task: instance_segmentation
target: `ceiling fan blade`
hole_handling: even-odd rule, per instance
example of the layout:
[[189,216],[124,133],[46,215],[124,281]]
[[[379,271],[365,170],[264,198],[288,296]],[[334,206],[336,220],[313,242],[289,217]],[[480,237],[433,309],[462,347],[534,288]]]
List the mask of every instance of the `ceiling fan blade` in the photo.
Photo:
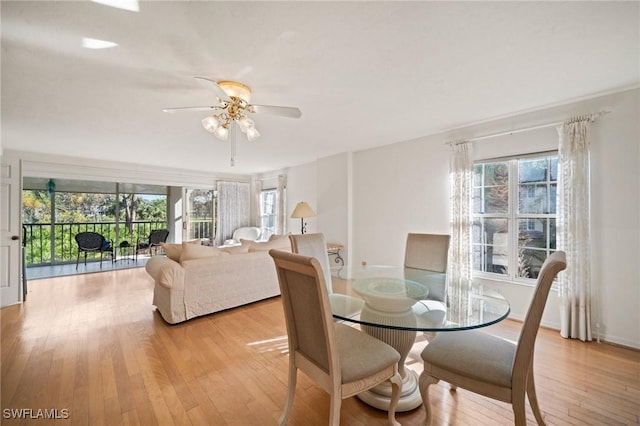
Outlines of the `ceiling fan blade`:
[[287,117],[292,118],[300,118],[302,114],[299,108],[293,107],[276,106],[264,105],[250,105],[249,107],[251,112],[256,113],[262,113],[275,115]]
[[216,96],[222,101],[230,102],[231,101],[229,97],[225,91],[218,85],[216,81],[203,77],[196,76],[195,79],[200,82],[207,86],[205,87],[212,88],[214,91]]
[[219,106],[195,106],[191,107],[182,107],[170,108],[166,108],[162,110],[163,112],[172,113],[184,111],[212,111],[223,109],[223,107]]

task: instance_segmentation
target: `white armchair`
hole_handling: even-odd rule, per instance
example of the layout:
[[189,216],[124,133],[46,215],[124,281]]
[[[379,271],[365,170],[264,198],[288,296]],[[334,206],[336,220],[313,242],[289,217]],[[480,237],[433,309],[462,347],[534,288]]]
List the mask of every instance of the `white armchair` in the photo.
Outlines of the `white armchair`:
[[223,243],[226,245],[235,245],[240,244],[241,239],[247,240],[254,241],[258,240],[261,234],[261,229],[257,227],[240,227],[235,230],[232,236],[232,240],[227,240]]

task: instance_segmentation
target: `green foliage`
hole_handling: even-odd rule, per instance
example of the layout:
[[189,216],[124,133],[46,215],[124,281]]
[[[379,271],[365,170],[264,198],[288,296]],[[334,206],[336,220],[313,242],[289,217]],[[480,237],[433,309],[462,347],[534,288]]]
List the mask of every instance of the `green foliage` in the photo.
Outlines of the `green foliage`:
[[[166,197],[162,196],[151,197],[139,196],[135,194],[122,194],[118,204],[115,194],[80,193],[58,192],[54,193],[55,209],[54,243],[55,257],[52,258],[51,248],[52,218],[52,199],[46,191],[25,190],[22,195],[23,201],[22,220],[27,230],[26,247],[27,265],[55,262],[64,262],[75,261],[77,254],[77,246],[74,237],[78,232],[91,231],[100,233],[114,245],[125,240],[134,245],[138,240],[144,241],[153,229],[166,228],[167,224],[166,212],[167,208]],[[116,211],[120,207],[119,241],[116,243]],[[131,217],[125,217],[124,208],[126,204],[133,208]]]

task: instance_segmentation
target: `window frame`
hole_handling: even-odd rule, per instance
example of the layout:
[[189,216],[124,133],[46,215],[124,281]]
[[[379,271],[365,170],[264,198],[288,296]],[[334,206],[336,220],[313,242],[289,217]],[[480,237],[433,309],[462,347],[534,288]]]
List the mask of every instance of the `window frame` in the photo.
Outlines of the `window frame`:
[[[493,163],[507,163],[508,169],[508,205],[506,213],[475,213],[474,202],[472,200],[472,236],[471,240],[472,248],[472,278],[502,281],[531,286],[535,285],[537,278],[519,277],[517,271],[521,268],[518,262],[519,242],[519,224],[521,219],[546,219],[546,229],[545,233],[546,243],[544,250],[549,254],[557,250],[557,246],[552,246],[549,231],[551,220],[557,220],[557,200],[555,213],[519,213],[519,188],[521,184],[519,177],[519,165],[521,160],[547,159],[555,157],[558,162],[558,150],[553,150],[525,154],[474,160],[474,168],[472,185],[473,193],[479,188],[486,188],[484,180],[480,186],[476,185],[475,166]],[[484,246],[488,244],[483,241],[476,243],[473,237],[473,227],[478,217],[486,219],[507,219],[507,231],[509,236],[507,240],[507,274],[497,272],[483,271],[475,269],[475,249],[476,245]],[[551,203],[551,194],[550,191],[547,195],[547,202]],[[545,182],[550,189],[550,180],[548,175]],[[486,248],[482,248],[480,252],[486,254]],[[556,199],[558,188],[556,175]]]
[[[261,239],[264,239],[265,231],[272,229],[264,226],[265,221],[265,217],[274,217],[274,225],[272,234],[275,234],[277,226],[278,220],[278,209],[277,205],[278,201],[278,191],[275,187],[273,188],[263,188],[260,192],[260,201],[259,205],[260,217]],[[267,193],[271,193],[271,191],[274,195],[274,200],[273,209],[274,213],[270,215],[263,214],[264,210],[264,194]]]

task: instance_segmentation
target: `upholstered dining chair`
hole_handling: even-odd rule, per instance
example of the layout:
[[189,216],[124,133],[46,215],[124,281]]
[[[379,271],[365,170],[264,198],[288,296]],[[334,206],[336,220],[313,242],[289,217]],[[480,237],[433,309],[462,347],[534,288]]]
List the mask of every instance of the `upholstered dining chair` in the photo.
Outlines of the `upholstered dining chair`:
[[289,357],[288,393],[284,412],[278,424],[283,425],[287,423],[293,404],[298,368],[330,395],[330,425],[339,425],[342,400],[362,392],[388,380],[391,384],[392,394],[388,415],[389,424],[400,425],[395,419],[395,412],[403,383],[398,372],[399,353],[389,345],[352,327],[333,321],[324,274],[319,261],[313,257],[273,249],[268,252],[274,260],[281,292],[288,337]]
[[348,308],[354,314],[359,312],[364,305],[364,301],[350,296],[333,292],[333,285],[326,241],[323,233],[312,233],[310,234],[293,234],[289,235],[290,243],[292,252],[316,258],[321,266],[325,279],[327,290],[331,304],[342,306],[341,311],[346,313]]
[[139,251],[140,252],[148,251],[152,256],[154,248],[157,251],[161,244],[166,242],[169,234],[169,230],[165,229],[157,229],[151,231],[147,240],[145,241],[137,241],[135,251],[135,260],[137,261]]
[[[415,278],[411,275],[418,275],[423,271],[429,271],[443,273],[447,272],[448,255],[450,240],[450,235],[409,233],[407,237],[405,250],[404,267],[409,279]],[[444,280],[442,288],[430,288],[428,298],[434,300],[445,302],[447,289]]]
[[[447,273],[448,256],[450,236],[445,234],[408,233],[406,243],[404,265],[404,274],[406,279],[419,282],[429,281],[429,292],[425,300],[421,300],[413,306],[414,312],[424,318],[429,317],[431,322],[435,325],[441,324],[445,321],[447,309],[447,278],[432,280],[428,276],[434,272],[442,274]],[[429,340],[436,336],[431,332],[424,332],[423,335]]]
[[289,235],[291,246],[291,251],[294,253],[316,258],[319,262],[323,272],[328,293],[333,294],[332,281],[326,242],[324,234],[320,233],[312,233],[310,234],[293,234]]
[[84,263],[86,267],[87,253],[100,253],[100,266],[102,269],[102,262],[104,253],[110,254],[113,261],[113,248],[110,241],[106,240],[104,236],[98,233],[89,231],[87,232],[81,232],[75,235],[75,239],[78,246],[78,249],[76,265],[76,271],[78,268],[80,254],[84,252]]
[[449,383],[453,389],[460,387],[491,398],[512,404],[515,425],[526,425],[525,392],[539,426],[544,424],[537,400],[534,381],[533,360],[535,341],[550,288],[557,274],[566,268],[566,259],[564,251],[556,251],[546,259],[538,276],[535,291],[523,324],[518,341],[514,343],[476,330],[460,331],[441,333],[426,346],[421,355],[424,362],[424,369],[419,380],[421,392],[426,413],[426,425],[431,423],[431,408],[429,404],[429,386],[443,380]]

